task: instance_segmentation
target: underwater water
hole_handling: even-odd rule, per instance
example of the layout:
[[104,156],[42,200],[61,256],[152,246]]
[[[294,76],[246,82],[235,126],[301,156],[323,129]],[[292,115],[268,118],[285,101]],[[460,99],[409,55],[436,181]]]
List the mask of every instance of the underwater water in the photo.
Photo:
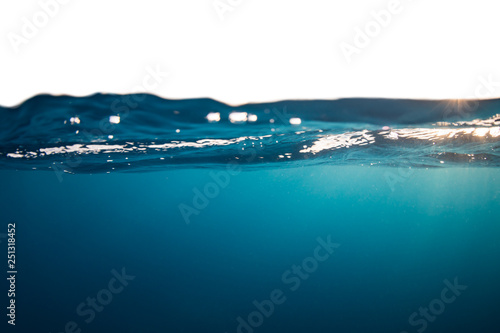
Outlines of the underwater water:
[[[0,209],[2,216],[0,243],[7,278],[7,244],[15,222],[15,297],[8,296],[10,281],[2,283],[3,324],[8,331],[33,332],[395,332],[499,332],[500,228],[498,214],[500,195],[500,100],[470,102],[364,99],[325,101],[297,101],[229,106],[209,99],[166,101],[151,95],[96,95],[81,98],[65,96],[37,96],[14,108],[0,108]],[[9,301],[15,298],[15,326],[8,323]]]

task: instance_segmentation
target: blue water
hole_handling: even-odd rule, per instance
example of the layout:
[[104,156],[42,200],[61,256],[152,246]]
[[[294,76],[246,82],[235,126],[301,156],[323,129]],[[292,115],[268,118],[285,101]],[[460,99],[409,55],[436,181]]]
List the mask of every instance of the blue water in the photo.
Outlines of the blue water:
[[[16,222],[16,326],[9,325],[4,310],[2,326],[9,332],[391,332],[499,332],[500,229],[498,211],[500,196],[499,147],[500,101],[492,100],[464,106],[453,101],[425,101],[356,99],[332,101],[289,101],[233,107],[210,100],[167,101],[148,95],[131,96],[97,95],[82,98],[38,96],[15,108],[0,108],[1,251],[7,253],[7,224]],[[8,305],[6,281],[2,286],[2,309]]]

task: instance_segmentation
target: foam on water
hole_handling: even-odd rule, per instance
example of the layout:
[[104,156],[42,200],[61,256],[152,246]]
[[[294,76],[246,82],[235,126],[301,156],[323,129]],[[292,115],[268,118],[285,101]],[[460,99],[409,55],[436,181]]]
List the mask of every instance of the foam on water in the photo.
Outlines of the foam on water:
[[76,173],[94,173],[124,171],[147,171],[176,167],[217,167],[232,162],[248,167],[276,167],[324,164],[341,165],[370,165],[430,167],[442,167],[462,165],[485,166],[500,166],[498,150],[500,138],[500,100],[437,101],[421,100],[359,99],[289,101],[231,106],[209,99],[166,100],[153,95],[141,94],[127,95],[97,94],[85,97],[38,95],[13,108],[0,108],[0,168],[24,170],[32,169]]

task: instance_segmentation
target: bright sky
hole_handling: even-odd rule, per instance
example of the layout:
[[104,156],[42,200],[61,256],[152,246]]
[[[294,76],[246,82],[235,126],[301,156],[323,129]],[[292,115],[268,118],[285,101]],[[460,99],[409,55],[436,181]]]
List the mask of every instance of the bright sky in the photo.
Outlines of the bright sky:
[[144,90],[169,98],[209,97],[233,104],[289,99],[357,97],[457,98],[500,97],[500,0],[355,0],[300,0],[78,0],[0,1],[0,105],[11,106],[39,93],[86,95],[98,92],[128,93]]

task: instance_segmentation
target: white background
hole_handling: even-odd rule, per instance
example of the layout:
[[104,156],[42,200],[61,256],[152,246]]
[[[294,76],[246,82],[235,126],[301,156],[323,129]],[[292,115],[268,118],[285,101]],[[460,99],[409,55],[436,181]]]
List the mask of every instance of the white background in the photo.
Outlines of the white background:
[[[347,62],[340,48],[342,42],[353,44],[357,28],[364,29],[367,23],[374,20],[370,13],[386,9],[391,0],[306,0],[220,0],[232,7],[221,17],[210,0],[72,0],[60,5],[56,12],[35,35],[16,48],[8,37],[14,34],[22,37],[23,17],[33,23],[33,16],[42,11],[39,1],[1,0],[0,8],[0,105],[12,106],[38,93],[85,95],[97,92],[127,93],[137,91],[149,68],[159,67],[170,74],[153,92],[167,98],[209,97],[233,104],[289,99],[360,97],[456,98],[474,97],[474,89],[478,84],[478,77],[492,75],[500,82],[500,8],[498,0],[401,0],[400,12],[391,16],[391,21],[363,48]],[[496,89],[492,97],[500,97],[500,89]]]

